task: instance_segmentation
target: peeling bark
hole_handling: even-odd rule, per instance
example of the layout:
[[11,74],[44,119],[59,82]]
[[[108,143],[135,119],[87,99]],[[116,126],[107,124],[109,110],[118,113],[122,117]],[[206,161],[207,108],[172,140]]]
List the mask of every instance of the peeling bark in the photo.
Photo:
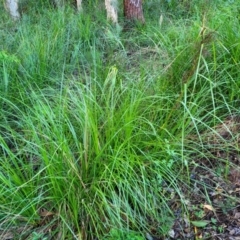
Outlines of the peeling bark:
[[143,13],[142,4],[142,0],[124,0],[124,15],[126,19],[133,20],[137,20],[143,23],[145,22],[144,16]]

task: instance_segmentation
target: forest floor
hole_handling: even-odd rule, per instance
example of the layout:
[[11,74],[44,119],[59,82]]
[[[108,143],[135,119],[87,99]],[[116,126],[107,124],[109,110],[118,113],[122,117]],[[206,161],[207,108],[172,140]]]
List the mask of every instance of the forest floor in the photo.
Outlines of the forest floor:
[[[240,192],[240,171],[231,167],[229,173],[227,173],[225,179],[216,173],[222,168],[219,166],[209,171],[210,163],[201,159],[199,165],[191,170],[191,174],[194,179],[190,193],[187,189],[185,194],[188,198],[186,203],[189,213],[190,218],[181,216],[181,208],[179,208],[179,202],[176,198],[172,200],[172,209],[175,208],[176,216],[172,229],[168,232],[169,236],[167,237],[157,237],[152,239],[158,240],[181,239],[203,239],[226,240],[240,240],[240,202],[239,198]],[[234,153],[229,156],[229,163],[239,165],[240,161],[240,156]],[[209,199],[205,199],[207,195]],[[205,193],[205,198],[202,194]]]
[[[193,239],[234,240],[240,240],[240,170],[238,167],[240,163],[240,155],[234,146],[239,146],[238,131],[239,133],[239,117],[231,117],[215,128],[217,135],[212,136],[207,133],[205,138],[208,143],[204,146],[211,146],[209,154],[204,154],[212,157],[208,158],[196,159],[193,154],[193,166],[190,171],[191,180],[190,189],[186,189],[183,185],[182,190],[184,198],[180,200],[177,196],[173,197],[170,207],[176,211],[174,223],[171,229],[168,233],[168,237],[160,237],[148,238],[148,240]],[[180,202],[184,199],[189,215],[183,217]],[[213,152],[213,143],[217,150]],[[205,151],[208,151],[206,147]],[[223,144],[223,139],[225,140]]]

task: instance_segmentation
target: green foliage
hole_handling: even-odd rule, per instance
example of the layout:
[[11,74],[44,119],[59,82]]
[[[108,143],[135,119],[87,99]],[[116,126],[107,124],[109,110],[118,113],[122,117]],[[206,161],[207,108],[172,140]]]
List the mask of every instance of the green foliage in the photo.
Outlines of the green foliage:
[[[100,14],[98,9],[105,9],[102,1],[91,1],[85,12],[78,15],[68,6],[56,11],[44,1],[39,1],[37,6],[22,4],[24,15],[20,22],[12,22],[3,11],[0,23],[2,36],[0,46],[0,190],[0,222],[9,232],[13,227],[24,226],[39,227],[33,235],[34,239],[49,239],[53,237],[65,239],[129,239],[142,240],[151,229],[159,235],[167,235],[174,221],[174,215],[169,205],[175,198],[182,202],[182,213],[187,215],[186,197],[180,187],[189,188],[191,163],[197,158],[207,157],[203,135],[207,131],[215,133],[214,126],[228,115],[239,114],[239,29],[238,4],[227,1],[161,1],[161,7],[158,11],[159,1],[144,1],[145,9],[154,9],[146,13],[147,26],[137,27],[128,32],[124,28],[124,23],[120,16],[120,27],[112,26],[105,21],[105,13]],[[21,238],[26,239],[23,231]],[[195,222],[196,226],[203,223]]]
[[115,229],[112,229],[110,232],[108,237],[104,238],[104,240],[143,240],[146,239],[139,234],[135,232],[124,231]]

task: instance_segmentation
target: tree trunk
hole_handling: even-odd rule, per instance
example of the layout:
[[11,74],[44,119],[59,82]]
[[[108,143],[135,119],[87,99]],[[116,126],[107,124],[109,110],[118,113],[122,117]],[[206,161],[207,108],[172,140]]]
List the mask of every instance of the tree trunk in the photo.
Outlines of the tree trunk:
[[124,15],[126,19],[133,20],[137,20],[143,23],[145,22],[145,20],[143,15],[142,4],[142,0],[124,0]]
[[117,24],[118,20],[117,7],[117,0],[105,0],[105,5],[107,13],[107,19],[111,21],[116,24]]
[[6,3],[6,5],[10,13],[10,14],[14,20],[16,20],[20,18],[20,14],[18,10],[18,0],[7,0]]

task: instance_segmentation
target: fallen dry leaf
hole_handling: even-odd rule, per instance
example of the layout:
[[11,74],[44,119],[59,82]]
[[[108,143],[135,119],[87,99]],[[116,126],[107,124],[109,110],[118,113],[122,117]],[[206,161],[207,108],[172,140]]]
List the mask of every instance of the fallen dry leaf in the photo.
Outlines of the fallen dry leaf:
[[48,217],[56,215],[56,213],[49,211],[47,211],[47,210],[43,208],[39,210],[39,216],[42,217]]
[[211,211],[215,211],[215,210],[211,205],[205,204],[204,203],[203,208],[208,210]]

